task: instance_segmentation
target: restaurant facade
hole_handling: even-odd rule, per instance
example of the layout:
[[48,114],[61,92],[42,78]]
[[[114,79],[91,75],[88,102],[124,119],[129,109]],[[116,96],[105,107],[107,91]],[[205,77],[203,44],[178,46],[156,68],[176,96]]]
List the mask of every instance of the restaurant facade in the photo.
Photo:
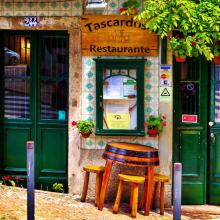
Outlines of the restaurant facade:
[[[87,9],[84,3],[80,1],[30,1],[8,1],[4,0],[0,4],[1,59],[0,64],[1,73],[0,98],[1,105],[0,130],[0,168],[2,175],[8,175],[25,177],[26,173],[26,141],[31,140],[35,141],[35,164],[36,188],[50,190],[52,184],[56,182],[62,183],[68,193],[81,194],[84,176],[83,165],[94,164],[104,165],[105,161],[102,157],[106,144],[112,142],[124,142],[141,144],[155,148],[159,150],[160,165],[155,168],[155,172],[169,176],[170,180],[165,186],[165,200],[166,206],[170,206],[172,201],[172,171],[174,162],[181,162],[183,166],[183,204],[219,204],[220,193],[219,136],[219,85],[220,67],[211,62],[206,62],[202,57],[195,60],[189,59],[184,63],[177,63],[172,59],[172,55],[166,47],[166,40],[161,41],[157,36],[146,31],[145,27],[130,16],[120,15],[119,9],[123,2],[111,0],[104,9]],[[107,196],[107,200],[114,200],[118,183],[117,173],[144,174],[144,169],[133,166],[115,165],[110,178]],[[145,122],[150,115],[157,115],[161,113],[166,119],[166,125],[160,134],[151,138],[147,133],[147,128]],[[96,124],[94,131],[88,138],[83,138],[72,122],[82,119],[93,119]],[[91,176],[89,194],[94,197],[95,177]]]

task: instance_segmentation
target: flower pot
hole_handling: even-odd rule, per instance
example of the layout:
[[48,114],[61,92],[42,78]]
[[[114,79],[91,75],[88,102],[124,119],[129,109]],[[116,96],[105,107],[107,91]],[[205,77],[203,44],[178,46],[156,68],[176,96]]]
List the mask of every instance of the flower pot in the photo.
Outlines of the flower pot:
[[120,10],[120,14],[121,13],[127,10],[128,9],[123,7],[118,10]]
[[82,137],[84,138],[88,138],[90,136],[91,132],[80,132]]
[[177,62],[185,62],[186,61],[186,57],[175,56],[176,63]]
[[[131,15],[136,15],[137,13],[137,9],[136,8],[132,8],[131,11]],[[123,12],[128,10],[128,8],[123,7],[118,10],[120,10],[120,14],[123,13]]]
[[150,137],[156,137],[159,133],[159,131],[155,129],[148,129],[148,131],[147,132]]
[[214,56],[213,60],[215,64],[220,64],[220,55],[218,56]]

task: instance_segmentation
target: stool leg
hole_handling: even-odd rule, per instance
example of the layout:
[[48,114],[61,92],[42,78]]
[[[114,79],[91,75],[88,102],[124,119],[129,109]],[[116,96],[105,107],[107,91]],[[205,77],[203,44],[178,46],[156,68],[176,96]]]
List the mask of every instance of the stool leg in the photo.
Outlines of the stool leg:
[[153,182],[154,174],[154,166],[149,166],[148,169],[148,174],[147,189],[146,196],[145,211],[145,215],[148,216],[149,216],[150,211],[150,207],[152,195]]
[[146,199],[147,187],[147,180],[145,180],[144,185],[143,194],[140,202],[139,209],[142,210],[145,204]]
[[156,209],[156,206],[158,198],[159,186],[159,182],[155,182],[153,196],[153,201],[152,208],[155,209]]
[[113,208],[113,213],[117,214],[116,213],[118,212],[120,201],[122,196],[123,188],[123,181],[121,180],[120,179],[119,184],[117,194]]
[[97,206],[99,201],[100,193],[101,186],[102,182],[102,177],[103,177],[102,173],[98,173],[96,174],[96,178],[95,193],[95,206]]
[[137,213],[138,199],[138,184],[136,183],[132,183],[133,187],[132,185],[132,203],[131,216],[132,218],[136,218]]
[[86,172],[85,174],[83,188],[81,199],[81,202],[85,202],[86,197],[88,188],[89,178],[89,172]]
[[129,210],[131,213],[132,208],[133,198],[134,184],[131,183],[130,197],[130,203]]
[[160,214],[163,215],[164,215],[164,182],[161,182],[160,191]]

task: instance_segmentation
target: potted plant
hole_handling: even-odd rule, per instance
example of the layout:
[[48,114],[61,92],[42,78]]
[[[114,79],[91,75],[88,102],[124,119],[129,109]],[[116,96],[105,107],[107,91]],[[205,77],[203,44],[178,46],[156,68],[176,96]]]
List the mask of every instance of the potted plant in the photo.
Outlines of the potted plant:
[[160,133],[163,131],[163,127],[166,126],[166,117],[161,114],[157,115],[159,116],[151,115],[149,116],[145,124],[146,125],[148,129],[147,132],[150,137],[155,137]]
[[217,42],[213,47],[213,53],[214,57],[213,60],[215,64],[220,64],[220,42]]
[[185,42],[184,39],[179,39],[175,37],[172,37],[169,43],[170,47],[171,51],[172,50],[176,60],[176,62],[185,62],[186,58],[187,50],[186,40]]
[[92,132],[92,131],[95,126],[95,122],[92,120],[79,120],[78,122],[74,121],[72,122],[72,126],[76,126],[76,127],[79,131],[81,134],[83,138],[88,138]]
[[139,1],[137,0],[128,0],[122,3],[122,8],[120,8],[120,12],[121,14],[132,15],[136,15],[137,13],[137,9],[140,5]]
[[219,28],[219,18],[220,8],[217,1],[193,1],[189,0],[185,1],[172,1],[162,0],[158,1],[150,0],[146,0],[143,4],[143,8],[134,19],[139,21],[145,26],[147,30],[155,33],[162,38],[167,37],[176,32],[180,33],[180,39],[171,38],[171,49],[175,56],[179,55],[179,57],[183,59],[186,57],[194,57],[198,55],[201,55],[205,57],[207,61],[213,60],[213,47],[216,41],[220,41]]

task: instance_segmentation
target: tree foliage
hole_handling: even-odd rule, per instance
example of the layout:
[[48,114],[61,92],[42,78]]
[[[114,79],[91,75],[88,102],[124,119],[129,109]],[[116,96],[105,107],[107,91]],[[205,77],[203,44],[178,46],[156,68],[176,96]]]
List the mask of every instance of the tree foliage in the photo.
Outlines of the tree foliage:
[[[145,25],[148,30],[157,34],[162,38],[173,32],[178,30],[181,38],[176,38],[178,44],[178,39],[185,42],[186,48],[186,56],[192,56],[204,55],[208,61],[209,60],[213,59],[214,47],[216,48],[216,44],[219,44],[220,38],[220,0],[152,0],[144,0],[143,10],[138,14],[135,18]],[[171,42],[175,40],[175,35],[171,38]],[[171,47],[171,51],[175,49]]]

